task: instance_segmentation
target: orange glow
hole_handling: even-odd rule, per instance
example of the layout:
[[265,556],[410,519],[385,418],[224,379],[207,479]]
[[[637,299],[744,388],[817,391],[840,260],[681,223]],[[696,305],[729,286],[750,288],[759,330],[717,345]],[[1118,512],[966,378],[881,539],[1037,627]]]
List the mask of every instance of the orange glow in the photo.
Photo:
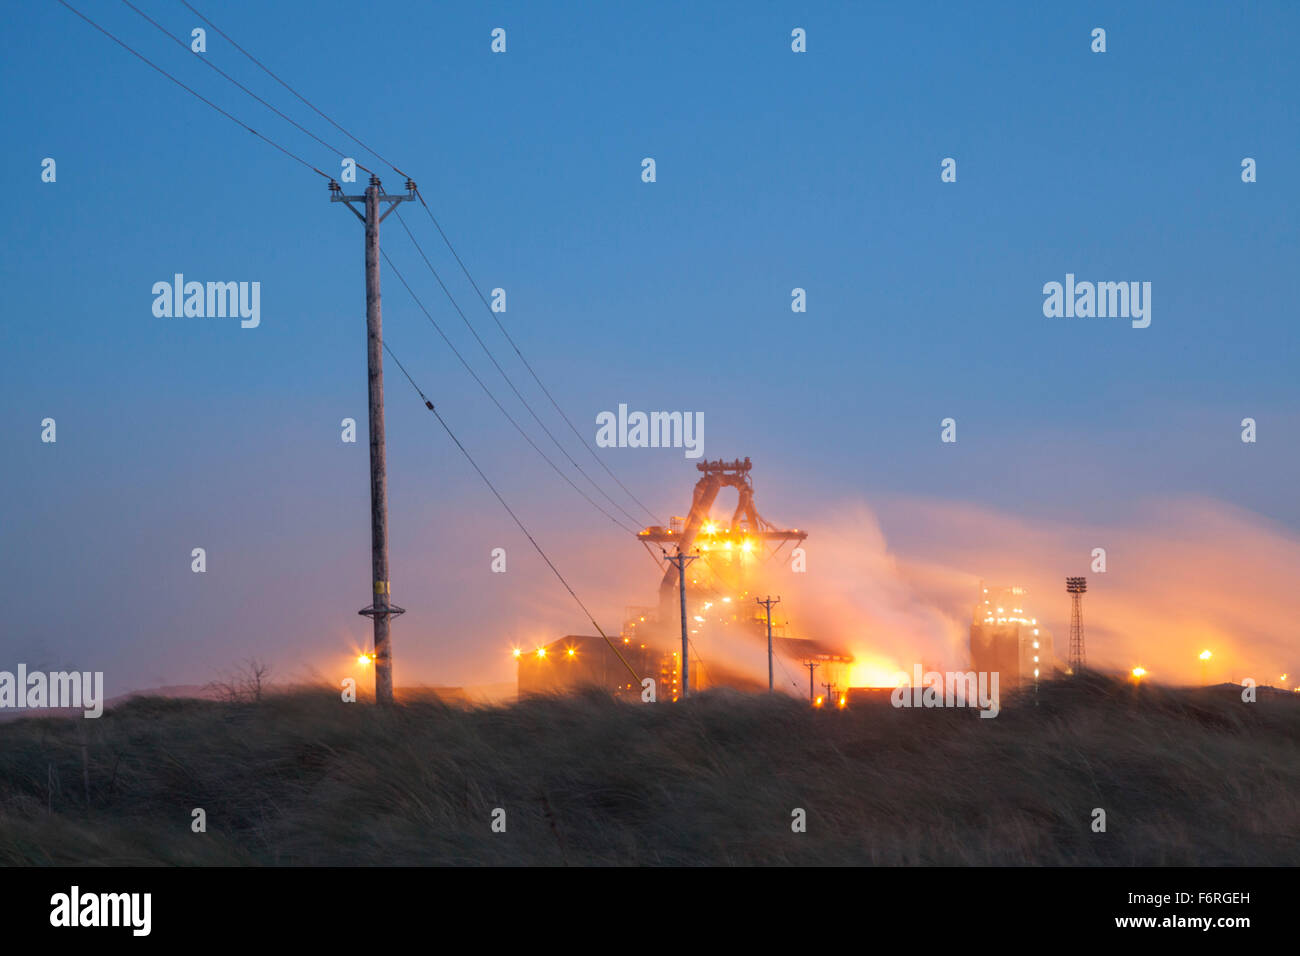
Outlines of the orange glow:
[[824,698],[820,696],[816,698],[814,705],[816,707],[822,707],[824,700]]
[[513,657],[517,659],[521,656],[522,651],[518,648],[513,648],[512,653]]
[[357,659],[357,663],[363,667],[367,666],[371,663],[372,659],[371,655],[362,653]]
[[545,648],[538,647],[536,651],[536,657],[540,659],[545,658],[546,654]]
[[1198,658],[1203,661],[1206,661],[1212,658],[1212,654],[1210,650],[1206,649],[1201,652]]
[[892,660],[875,655],[855,651],[854,660],[850,666],[849,683],[851,687],[895,687],[909,682],[909,675]]
[[575,656],[575,649],[569,648],[567,651],[567,656],[571,657]]
[[1138,666],[1132,669],[1131,673],[1134,678],[1138,680],[1142,679],[1148,673],[1145,668]]

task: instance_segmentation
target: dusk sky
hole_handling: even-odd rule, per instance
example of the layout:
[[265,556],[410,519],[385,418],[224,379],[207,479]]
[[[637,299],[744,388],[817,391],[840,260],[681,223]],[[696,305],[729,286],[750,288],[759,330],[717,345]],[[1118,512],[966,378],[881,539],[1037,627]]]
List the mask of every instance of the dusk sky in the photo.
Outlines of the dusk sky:
[[[195,0],[197,8],[331,117],[413,177],[482,289],[507,289],[506,329],[591,445],[598,413],[619,408],[703,412],[706,458],[752,457],[758,510],[776,523],[808,529],[809,565],[805,608],[833,591],[858,642],[909,666],[907,639],[959,640],[980,578],[1030,586],[1035,608],[1065,644],[1067,574],[1089,574],[1090,648],[1099,660],[1189,680],[1195,647],[1214,639],[1243,667],[1300,666],[1295,570],[1300,566],[1300,413],[1296,281],[1300,237],[1299,6],[1285,2],[1034,4],[728,4],[352,3]],[[219,115],[51,0],[10,24],[0,65],[5,131],[3,426],[0,664],[105,670],[107,691],[212,680],[251,654],[269,661],[277,677],[338,676],[369,637],[369,527],[362,227],[316,175]],[[390,361],[386,367],[391,553],[396,681],[463,685],[513,680],[508,648],[591,628]],[[604,624],[616,632],[624,605],[653,603],[659,577],[639,545],[566,486],[502,418],[385,266],[384,327],[388,343]],[[220,107],[335,177],[340,159],[229,84],[116,0],[68,1]],[[399,211],[484,340],[568,451],[616,496],[620,494],[530,380],[418,204]],[[393,216],[383,223],[383,247],[485,382],[551,456],[567,467],[471,338]],[[686,513],[697,471],[681,449],[608,448],[601,458],[660,518]],[[179,272],[191,281],[260,281],[260,326],[244,330],[237,318],[155,317],[151,287]],[[1043,285],[1076,280],[1151,283],[1151,321],[1045,316]],[[401,191],[404,183],[208,30],[207,58]],[[132,0],[185,42],[200,21],[176,0]],[[509,572],[490,573],[491,548],[507,548]],[[1089,572],[1092,548],[1108,548],[1108,572]],[[339,440],[344,417],[360,423],[356,445]],[[191,572],[192,548],[206,548],[208,571]],[[791,312],[791,289],[806,289],[807,312]],[[791,52],[793,28],[807,30],[807,53]],[[507,30],[507,52],[490,51],[495,27]],[[944,158],[956,159],[957,182],[940,181]],[[1106,52],[1091,52],[1093,28],[1106,29]],[[57,442],[41,442],[44,418],[57,421]],[[956,419],[957,442],[939,440],[946,417]],[[43,158],[57,161],[57,181],[42,182]],[[1242,442],[1242,419],[1256,420],[1257,441]],[[1257,162],[1257,182],[1241,181],[1245,157]],[[642,182],[643,158],[656,160],[656,182]]]

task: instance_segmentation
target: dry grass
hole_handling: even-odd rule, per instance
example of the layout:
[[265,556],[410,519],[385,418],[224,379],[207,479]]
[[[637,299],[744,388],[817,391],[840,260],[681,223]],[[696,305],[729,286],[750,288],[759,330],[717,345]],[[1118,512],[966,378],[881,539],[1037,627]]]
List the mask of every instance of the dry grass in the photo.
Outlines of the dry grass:
[[[339,701],[333,692],[302,691],[247,704],[138,698],[96,720],[28,719],[0,724],[0,864],[399,864],[921,864],[1168,865],[1294,864],[1300,857],[1300,695],[1262,692],[1258,703],[1244,704],[1234,689],[1175,690],[1090,678],[1044,686],[1039,705],[1012,702],[993,720],[954,710],[896,710],[885,704],[822,712],[791,699],[715,692],[681,705],[632,705],[597,694],[486,709],[413,702],[387,711]],[[507,810],[507,833],[492,833],[488,822],[495,806]],[[191,833],[191,809],[206,810],[208,831]],[[791,832],[791,810],[807,810],[807,833]],[[1089,828],[1095,806],[1107,811],[1107,833]]]

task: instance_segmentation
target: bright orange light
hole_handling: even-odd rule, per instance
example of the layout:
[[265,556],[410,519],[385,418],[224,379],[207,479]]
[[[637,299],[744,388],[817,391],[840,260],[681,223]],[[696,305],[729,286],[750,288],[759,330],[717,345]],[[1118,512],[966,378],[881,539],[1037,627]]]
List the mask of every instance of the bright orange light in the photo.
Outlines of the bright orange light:
[[842,709],[846,707],[846,696],[842,695],[839,699],[838,706]]
[[850,667],[850,676],[849,683],[851,687],[895,687],[909,683],[909,676],[891,660],[868,653],[855,653],[855,658]]
[[371,657],[367,654],[360,654],[357,660],[358,664],[363,667],[368,666],[371,662]]
[[567,648],[567,655],[572,658],[575,654],[575,650],[573,648],[569,648],[568,650]]
[[1210,650],[1206,649],[1201,652],[1198,659],[1204,660],[1202,661],[1211,659],[1212,655]]
[[746,553],[750,553],[753,549],[753,542],[747,539],[742,542],[742,550]]
[[512,649],[512,654],[514,658],[519,658],[522,653],[521,649],[517,648]]
[[1139,680],[1148,674],[1145,668],[1139,666],[1132,669],[1131,673],[1134,678]]
[[823,697],[818,697],[816,698],[814,706],[817,707],[821,707],[824,701]]
[[537,648],[536,653],[536,657],[540,659],[545,658],[546,654],[545,648]]
[[716,533],[717,527],[713,522],[709,521],[704,524],[702,528],[702,532],[708,535],[712,535]]

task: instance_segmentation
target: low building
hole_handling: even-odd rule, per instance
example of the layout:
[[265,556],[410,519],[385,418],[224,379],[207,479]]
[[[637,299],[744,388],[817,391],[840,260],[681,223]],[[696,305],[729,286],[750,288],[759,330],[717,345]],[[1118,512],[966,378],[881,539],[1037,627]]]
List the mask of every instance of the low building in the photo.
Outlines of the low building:
[[672,654],[643,644],[636,645],[613,638],[618,654],[603,638],[596,636],[569,635],[541,647],[517,651],[518,695],[570,693],[586,687],[595,687],[622,696],[640,697],[641,689],[625,665],[623,659],[641,676],[655,677],[660,697],[667,697],[664,688],[674,686],[676,675]]

